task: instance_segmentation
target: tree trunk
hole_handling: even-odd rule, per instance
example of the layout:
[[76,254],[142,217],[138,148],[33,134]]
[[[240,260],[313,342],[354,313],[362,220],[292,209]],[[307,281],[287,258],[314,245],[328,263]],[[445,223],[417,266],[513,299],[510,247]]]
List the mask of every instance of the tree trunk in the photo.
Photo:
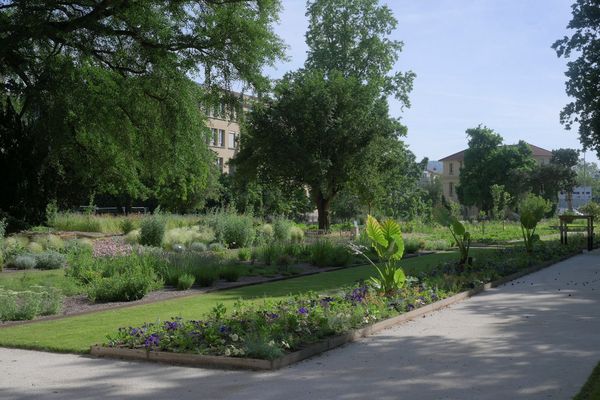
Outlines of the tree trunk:
[[320,230],[329,231],[330,227],[329,211],[331,199],[325,199],[320,191],[316,196],[317,209],[318,213],[318,226]]

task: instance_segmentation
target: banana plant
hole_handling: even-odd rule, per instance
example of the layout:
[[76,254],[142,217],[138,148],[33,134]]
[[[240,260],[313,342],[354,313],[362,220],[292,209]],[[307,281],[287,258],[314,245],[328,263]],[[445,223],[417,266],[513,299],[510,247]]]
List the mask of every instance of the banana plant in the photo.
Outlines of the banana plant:
[[402,258],[404,251],[404,244],[399,226],[393,219],[388,219],[381,223],[375,218],[370,215],[367,218],[366,232],[373,248],[382,262],[382,265],[377,265],[364,253],[360,252],[375,268],[377,272],[377,277],[370,277],[370,281],[375,288],[386,295],[392,295],[404,286],[406,280],[406,276],[402,268],[397,265],[398,261]]
[[434,218],[440,225],[447,227],[450,231],[454,240],[459,248],[460,256],[459,265],[464,266],[469,260],[469,253],[471,241],[471,237],[470,232],[468,232],[463,224],[443,206],[439,206],[433,210]]

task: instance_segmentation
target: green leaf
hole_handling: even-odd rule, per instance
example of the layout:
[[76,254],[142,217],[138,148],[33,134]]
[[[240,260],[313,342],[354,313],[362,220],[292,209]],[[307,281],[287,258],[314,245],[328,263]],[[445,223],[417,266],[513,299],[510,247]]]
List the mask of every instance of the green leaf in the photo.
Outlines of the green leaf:
[[376,248],[375,243],[380,245],[385,248],[389,247],[388,246],[388,242],[385,237],[384,233],[380,224],[375,218],[368,214],[367,220],[366,231],[367,235],[372,242],[374,242],[372,246]]
[[449,212],[445,207],[441,206],[438,206],[433,209],[433,216],[436,222],[437,222],[441,225],[447,227],[451,225],[452,221],[452,220],[451,216]]
[[454,217],[452,219],[452,228],[454,232],[457,236],[462,236],[464,235],[466,231],[464,226],[459,220]]
[[394,281],[397,288],[399,288],[403,287],[406,281],[406,276],[402,268],[397,268],[394,274]]
[[389,255],[390,259],[395,260],[399,260],[402,258],[404,251],[404,242],[401,234],[399,233],[392,236],[390,242],[389,251]]

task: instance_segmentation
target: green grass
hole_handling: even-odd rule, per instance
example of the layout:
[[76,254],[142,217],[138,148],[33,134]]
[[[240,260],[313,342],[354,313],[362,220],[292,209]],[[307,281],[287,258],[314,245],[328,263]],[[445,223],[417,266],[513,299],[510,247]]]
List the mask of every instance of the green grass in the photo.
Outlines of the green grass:
[[[184,318],[197,319],[214,307],[218,302],[230,307],[238,299],[253,299],[260,302],[263,298],[279,299],[291,294],[313,291],[324,293],[335,290],[371,276],[373,269],[369,266],[362,266],[282,281],[210,293],[191,297],[167,300],[162,302],[66,318],[53,321],[43,321],[36,323],[0,329],[0,346],[40,349],[64,352],[86,352],[92,344],[103,342],[108,334],[123,326],[131,326],[158,320],[167,320],[177,315]],[[402,264],[407,272],[432,268],[441,261],[456,258],[456,253],[445,253],[403,260]]]
[[600,362],[595,368],[591,374],[587,381],[580,391],[572,400],[595,400],[600,399]]
[[54,287],[60,289],[64,295],[68,296],[83,293],[85,289],[73,279],[65,276],[64,270],[52,270],[44,271],[34,270],[18,272],[9,272],[0,273],[0,287],[11,290],[20,291],[28,290],[33,286],[38,285],[43,286]]
[[[121,224],[123,220],[130,219],[133,223],[134,229],[139,229],[143,215],[120,216],[104,215],[88,215],[83,213],[67,212],[58,213],[52,224],[52,228],[61,231],[97,232],[118,234],[121,233]],[[200,217],[193,215],[163,214],[165,221],[166,229],[180,228],[194,225],[198,223]]]

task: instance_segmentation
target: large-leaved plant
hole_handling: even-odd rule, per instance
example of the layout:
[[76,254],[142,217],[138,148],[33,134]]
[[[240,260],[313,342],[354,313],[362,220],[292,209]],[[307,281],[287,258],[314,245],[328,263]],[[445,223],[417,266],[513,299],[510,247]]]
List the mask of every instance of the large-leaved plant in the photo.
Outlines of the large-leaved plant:
[[469,253],[471,241],[471,235],[462,223],[444,207],[441,206],[434,209],[434,219],[441,225],[447,227],[450,231],[453,238],[459,249],[460,255],[459,263],[461,266],[469,261]]

